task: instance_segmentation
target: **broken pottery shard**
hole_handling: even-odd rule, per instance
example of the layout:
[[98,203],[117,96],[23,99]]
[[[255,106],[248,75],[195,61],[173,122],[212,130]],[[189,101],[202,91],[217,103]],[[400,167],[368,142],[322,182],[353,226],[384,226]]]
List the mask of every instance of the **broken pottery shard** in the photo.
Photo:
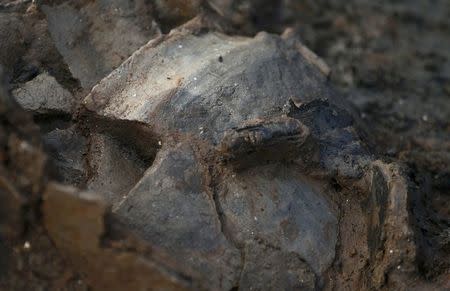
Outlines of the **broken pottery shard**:
[[[258,34],[255,38],[231,37],[218,33],[193,34],[186,30],[176,30],[167,36],[151,42],[144,46],[109,76],[100,82],[85,99],[86,108],[101,116],[122,120],[134,120],[149,124],[157,134],[169,135],[175,132],[189,132],[210,140],[216,144],[220,143],[225,133],[234,128],[244,127],[251,120],[259,120],[263,122],[283,116],[287,111],[291,117],[301,121],[307,126],[314,126],[312,136],[321,142],[317,147],[322,153],[318,164],[329,173],[358,179],[362,174],[359,158],[362,162],[367,155],[352,122],[352,118],[346,111],[346,103],[328,88],[325,76],[313,65],[308,62],[294,44],[279,37],[263,33]],[[338,149],[348,145],[352,147],[344,152]],[[316,125],[311,116],[320,120]],[[309,156],[302,154],[302,159]]]
[[147,171],[135,187],[117,208],[116,213],[133,229],[151,243],[168,251],[182,263],[193,268],[204,275],[210,289],[230,290],[237,283],[241,261],[239,251],[226,240],[221,230],[221,226],[212,195],[209,191],[207,186],[208,180],[206,170],[197,160],[192,148],[187,144],[181,144],[173,147],[161,150],[152,166]]
[[[328,86],[326,77],[317,65],[306,58],[294,41],[260,32],[255,38],[233,37],[214,32],[192,33],[187,26],[150,42],[139,50],[94,88],[84,101],[88,114],[99,120],[146,125],[145,130],[163,145],[153,164],[129,193],[115,207],[116,215],[144,238],[181,258],[184,263],[203,274],[209,288],[224,290],[239,286],[259,286],[263,289],[270,289],[268,279],[283,283],[286,289],[322,287],[330,272],[337,272],[334,262],[341,260],[346,269],[369,260],[373,246],[363,236],[358,240],[362,245],[358,262],[350,250],[355,239],[352,229],[349,234],[340,232],[340,217],[350,207],[356,207],[355,214],[345,216],[345,226],[354,224],[362,233],[377,222],[367,222],[361,205],[371,194],[369,172],[374,167],[372,158],[361,137],[350,109]],[[354,204],[342,203],[342,192],[360,201]],[[390,262],[380,265],[377,276],[382,276]],[[294,281],[289,268],[305,282]],[[292,258],[288,269],[284,268],[285,257]],[[399,201],[401,210],[406,207],[405,201]],[[141,142],[136,134],[135,143]],[[147,150],[153,149],[150,142]]]
[[55,78],[44,72],[21,86],[12,93],[17,102],[25,109],[37,113],[72,113],[75,104],[75,100],[72,94],[66,89],[61,86],[55,79]]
[[[193,34],[185,30],[174,31],[164,38],[153,41],[144,46],[110,75],[99,83],[85,100],[86,107],[100,115],[116,119],[135,120],[149,124],[158,132],[192,132],[219,142],[225,131],[232,128],[241,126],[243,122],[255,119],[264,119],[281,116],[284,108],[290,98],[298,99],[305,103],[315,99],[330,97],[328,88],[324,85],[325,77],[313,66],[306,62],[296,48],[289,46],[279,37],[263,33],[258,34],[255,38],[231,37],[218,33]],[[338,102],[334,96],[332,102]]]
[[[338,209],[334,198],[337,194],[320,181],[306,177],[308,173],[324,178],[344,177],[354,179],[360,177],[363,161],[368,158],[345,104],[327,87],[326,78],[315,65],[306,60],[297,47],[277,36],[262,33],[253,38],[231,37],[218,33],[192,33],[187,29],[180,29],[145,45],[93,89],[83,102],[90,113],[98,118],[126,122],[136,121],[144,124],[167,145],[157,154],[155,162],[131,191],[115,209],[120,218],[143,237],[177,255],[187,264],[205,274],[211,288],[226,290],[253,276],[251,272],[261,267],[258,261],[241,261],[247,246],[259,240],[272,248],[255,248],[251,257],[267,257],[266,262],[273,274],[283,271],[282,257],[291,252],[298,257],[298,272],[311,272],[320,277],[332,266],[338,235]],[[279,273],[279,280],[286,280],[287,289],[297,288],[299,282],[292,282],[287,273]],[[168,149],[174,139],[184,141],[173,149]],[[310,278],[304,278],[307,286],[312,286]],[[257,283],[264,285],[265,277]]]
[[80,80],[82,87],[89,89],[131,55],[134,51],[160,33],[151,16],[149,5],[141,1],[132,2],[121,0],[103,1],[63,1],[59,4],[50,3],[41,5],[49,23],[48,28],[58,50],[63,57],[74,77]]
[[336,206],[326,198],[335,194],[317,186],[297,172],[295,167],[289,167],[278,165],[268,165],[251,168],[236,175],[225,178],[220,187],[219,201],[225,218],[225,228],[233,239],[241,244],[257,239],[261,239],[277,247],[283,251],[296,253],[307,262],[318,275],[326,270],[334,259],[335,245],[337,241],[337,219]]

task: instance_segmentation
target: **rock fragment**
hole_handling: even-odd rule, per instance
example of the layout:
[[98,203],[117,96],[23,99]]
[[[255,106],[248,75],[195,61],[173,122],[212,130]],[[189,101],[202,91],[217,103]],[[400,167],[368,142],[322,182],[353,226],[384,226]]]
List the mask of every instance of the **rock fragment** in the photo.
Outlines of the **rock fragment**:
[[[233,287],[238,282],[237,275],[252,277],[243,271],[236,248],[244,255],[246,246],[261,240],[273,246],[253,256],[261,256],[267,250],[266,261],[275,275],[281,267],[279,259],[289,253],[295,254],[301,262],[301,270],[312,273],[320,278],[332,267],[338,236],[339,205],[336,191],[326,181],[333,178],[347,184],[363,177],[363,168],[370,159],[345,104],[327,85],[327,77],[305,57],[295,44],[280,37],[262,33],[253,38],[231,37],[216,32],[194,33],[186,26],[144,46],[94,88],[83,102],[89,113],[98,118],[126,122],[134,121],[147,125],[153,133],[161,137],[162,144],[178,144],[173,150],[161,149],[154,163],[116,209],[116,213],[131,227],[148,240],[178,254],[190,266],[200,270],[209,268],[209,286],[223,290]],[[279,275],[290,289],[297,287],[285,272]],[[260,261],[247,261],[248,270],[259,267]],[[213,252],[215,264],[210,263]]]
[[144,239],[174,255],[180,262],[202,274],[210,289],[228,290],[235,286],[238,279],[241,261],[239,252],[225,237],[221,230],[221,225],[212,194],[208,188],[208,181],[206,169],[199,163],[191,147],[187,143],[160,150],[154,163],[146,172],[142,178],[118,206],[116,212],[129,227],[141,235]]
[[85,159],[88,143],[87,139],[81,134],[79,132],[75,125],[73,125],[67,128],[57,128],[47,133],[43,134],[43,145],[49,153],[50,163],[51,163],[55,178],[56,178],[63,183],[81,188],[85,186],[87,177],[87,173],[85,163]]
[[61,86],[55,79],[55,78],[46,73],[42,73],[33,79],[27,82],[18,88],[14,90],[12,94],[19,104],[26,110],[41,114],[46,113],[60,113],[71,114],[73,111],[76,103],[73,95],[66,89]]
[[226,229],[236,242],[244,244],[248,241],[259,239],[267,242],[285,252],[293,252],[306,261],[316,274],[320,274],[328,268],[334,259],[335,246],[337,241],[337,229],[338,225],[336,207],[327,197],[336,194],[317,187],[313,181],[309,181],[296,172],[296,168],[277,165],[268,165],[255,167],[229,176],[222,181],[218,197],[224,217]]
[[136,50],[151,39],[159,34],[159,30],[152,18],[149,5],[141,1],[132,2],[121,0],[103,1],[86,1],[82,3],[78,1],[62,1],[57,4],[47,1],[43,3],[42,9],[46,16],[49,24],[48,28],[56,47],[63,57],[73,76],[79,80],[83,88],[89,89],[119,65]]
[[72,92],[78,88],[77,81],[73,79],[63,59],[56,48],[48,30],[48,23],[45,17],[37,7],[36,4],[29,1],[13,1],[10,8],[0,7],[0,64],[3,65],[9,81],[16,87],[19,85],[31,80],[40,74],[48,72],[57,79],[58,82],[71,90]]
[[[122,120],[134,120],[149,124],[158,132],[171,132],[176,131],[197,133],[203,131],[203,137],[219,142],[226,130],[238,127],[249,120],[274,118],[283,115],[283,108],[292,97],[306,102],[320,98],[329,98],[331,102],[341,103],[336,96],[330,96],[330,91],[323,85],[326,78],[312,65],[305,61],[296,48],[288,45],[279,37],[264,33],[258,34],[255,38],[231,37],[218,33],[212,32],[196,35],[187,30],[177,30],[162,39],[156,40],[145,45],[109,76],[101,81],[86,98],[84,102],[87,108],[101,116]],[[223,62],[218,61],[219,54],[223,57]]]

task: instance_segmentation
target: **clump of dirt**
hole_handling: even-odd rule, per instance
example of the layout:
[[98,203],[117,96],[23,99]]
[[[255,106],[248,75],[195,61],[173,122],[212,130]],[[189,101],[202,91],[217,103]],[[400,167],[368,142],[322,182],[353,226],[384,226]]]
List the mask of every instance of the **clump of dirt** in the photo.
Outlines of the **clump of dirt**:
[[182,290],[333,290],[399,290],[448,288],[449,257],[450,121],[449,19],[450,9],[443,1],[384,1],[375,3],[359,0],[341,2],[325,0],[315,1],[216,0],[198,1],[23,1],[0,1],[0,64],[5,70],[6,81],[0,87],[0,199],[0,254],[6,258],[1,264],[0,286],[5,289],[108,290],[147,289]]

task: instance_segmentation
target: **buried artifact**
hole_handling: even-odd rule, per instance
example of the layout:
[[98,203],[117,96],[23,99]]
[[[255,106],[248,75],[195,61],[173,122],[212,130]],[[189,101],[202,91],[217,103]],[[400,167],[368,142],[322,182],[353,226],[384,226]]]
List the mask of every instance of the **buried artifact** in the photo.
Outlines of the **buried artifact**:
[[[34,99],[20,92],[39,92],[47,89],[40,80],[58,81],[47,75],[40,75],[15,91],[30,112],[54,117],[54,109],[70,116],[55,126],[47,123],[42,136],[44,147],[49,149],[50,165],[59,174],[55,177],[62,185],[39,180],[36,195],[43,194],[42,223],[51,240],[77,270],[84,270],[87,284],[98,289],[151,288],[169,290],[192,289],[227,290],[284,290],[404,288],[416,277],[416,244],[408,207],[411,191],[399,165],[381,161],[372,152],[362,123],[352,114],[352,110],[327,83],[327,66],[287,31],[282,37],[261,32],[253,38],[232,36],[205,29],[200,17],[165,35],[159,35],[140,48],[92,89],[73,114],[73,100],[64,100],[68,108],[55,108],[52,103]],[[62,89],[53,99],[75,98]],[[87,88],[92,85],[90,79],[80,83]],[[72,186],[89,190],[99,195],[77,190]],[[8,142],[15,142],[13,133]],[[48,8],[47,13],[58,13]]]

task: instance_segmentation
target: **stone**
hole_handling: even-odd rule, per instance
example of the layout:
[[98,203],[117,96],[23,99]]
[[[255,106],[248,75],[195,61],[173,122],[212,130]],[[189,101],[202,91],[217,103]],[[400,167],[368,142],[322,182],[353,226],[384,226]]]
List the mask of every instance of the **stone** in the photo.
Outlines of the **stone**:
[[70,114],[73,112],[75,104],[75,97],[66,89],[59,84],[55,79],[47,73],[42,73],[33,79],[27,82],[16,89],[12,93],[17,102],[25,109],[29,111],[33,111],[35,113],[61,113]]
[[[233,37],[214,32],[197,35],[182,29],[173,31],[167,36],[151,41],[135,53],[109,76],[101,81],[86,98],[84,102],[87,108],[101,116],[122,120],[136,120],[151,125],[156,132],[192,132],[219,143],[225,131],[253,119],[265,119],[283,115],[283,110],[291,98],[298,103],[307,103],[316,99],[328,99],[336,106],[344,106],[340,98],[332,94],[325,84],[326,79],[315,66],[307,62],[295,47],[290,46],[279,37],[262,32],[253,38]],[[223,57],[223,63],[218,60],[219,56]]]
[[57,4],[49,1],[43,3],[41,9],[45,13],[48,23],[48,29],[57,49],[63,57],[74,77],[79,80],[83,88],[89,89],[119,65],[141,46],[159,34],[159,30],[151,15],[150,6],[142,1],[131,2],[123,0],[117,0],[111,1],[104,0],[100,1],[61,1]]
[[15,1],[10,3],[10,7],[0,6],[0,62],[8,76],[8,81],[16,88],[31,80],[40,74],[44,74],[48,72],[62,85],[73,93],[79,86],[76,80],[73,79],[63,59],[56,48],[48,30],[48,22],[43,13],[37,8],[37,4],[24,1]]
[[49,153],[50,163],[54,173],[55,178],[64,183],[67,184],[79,187],[84,187],[87,178],[87,174],[85,162],[85,157],[87,149],[88,143],[87,139],[77,131],[76,126],[73,125],[67,128],[55,129],[43,134],[43,145]]
[[336,207],[328,197],[336,194],[317,187],[313,181],[309,181],[296,171],[296,167],[288,167],[277,165],[268,165],[255,167],[224,178],[218,198],[225,218],[225,226],[233,240],[241,244],[257,239],[261,239],[268,242],[283,251],[297,253],[312,269],[317,274],[321,274],[330,266],[334,259],[338,225]]
[[[163,142],[152,165],[134,187],[114,209],[123,222],[145,239],[174,254],[190,267],[208,275],[205,279],[211,289],[228,290],[253,277],[252,270],[264,273],[264,263],[290,290],[300,285],[279,263],[289,254],[293,254],[292,268],[309,275],[303,278],[306,288],[315,288],[313,276],[321,277],[332,267],[338,238],[338,206],[335,191],[321,181],[333,178],[345,181],[359,180],[363,174],[362,168],[371,161],[345,104],[327,85],[327,77],[315,63],[310,61],[295,44],[281,37],[262,33],[253,38],[231,37],[215,32],[195,33],[187,26],[146,44],[96,86],[83,102],[89,114],[98,119],[145,124],[151,133]],[[252,250],[251,261],[242,262],[240,258],[245,257],[247,245],[252,245],[261,240],[272,247]],[[254,286],[264,286],[267,278],[261,277]],[[256,261],[258,257],[266,258],[265,262]]]
[[225,237],[221,230],[221,224],[217,212],[214,200],[208,186],[208,180],[206,170],[202,164],[198,161],[192,148],[189,144],[185,143],[172,146],[161,150],[158,154],[154,163],[146,172],[142,178],[118,206],[116,212],[129,227],[154,245],[164,249],[175,257],[182,263],[196,270],[203,275],[210,289],[229,290],[238,283],[241,262],[240,253]]

